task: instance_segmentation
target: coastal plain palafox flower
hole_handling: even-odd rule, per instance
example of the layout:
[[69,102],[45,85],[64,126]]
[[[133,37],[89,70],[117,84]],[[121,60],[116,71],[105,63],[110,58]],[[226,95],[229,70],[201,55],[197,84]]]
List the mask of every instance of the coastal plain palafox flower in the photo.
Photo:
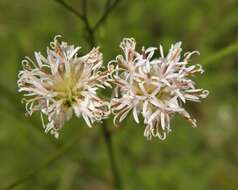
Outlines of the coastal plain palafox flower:
[[203,73],[202,65],[190,65],[188,62],[192,54],[199,53],[196,51],[185,53],[182,59],[181,50],[181,41],[171,46],[169,53],[165,56],[161,45],[159,49],[161,57],[153,58],[157,48],[151,47],[146,49],[143,47],[141,52],[136,51],[136,41],[132,38],[124,38],[120,46],[125,54],[123,55],[117,55],[116,60],[109,63],[115,65],[112,80],[116,86],[113,92],[114,96],[111,101],[111,105],[112,113],[115,114],[114,123],[118,120],[120,122],[125,119],[129,112],[132,112],[134,118],[137,123],[139,123],[139,115],[141,115],[146,126],[144,132],[144,136],[150,139],[155,136],[165,140],[167,134],[171,131],[170,122],[171,118],[177,113],[181,115],[195,127],[196,125],[196,120],[185,110],[183,105],[188,101],[199,102],[201,98],[206,98],[209,92],[200,88],[196,88],[195,83],[191,78],[198,73]]
[[[95,121],[99,121],[107,117],[109,113],[108,103],[99,98],[96,92],[98,88],[103,88],[110,85],[108,82],[109,71],[101,71],[103,61],[102,60],[102,55],[98,48],[94,48],[87,54],[79,57],[77,53],[80,48],[69,45],[65,42],[59,42],[56,36],[47,49],[47,57],[45,57],[39,52],[35,52],[35,61],[34,61],[27,57],[22,62],[23,70],[19,72],[19,78],[18,82],[19,92],[23,92],[24,96],[23,100],[26,104],[26,110],[29,115],[38,110],[41,114],[42,122],[46,132],[50,131],[56,138],[59,136],[59,131],[63,126],[65,122],[71,118],[74,113],[78,117],[82,116],[90,128]],[[47,124],[45,124],[45,117],[47,117]]]

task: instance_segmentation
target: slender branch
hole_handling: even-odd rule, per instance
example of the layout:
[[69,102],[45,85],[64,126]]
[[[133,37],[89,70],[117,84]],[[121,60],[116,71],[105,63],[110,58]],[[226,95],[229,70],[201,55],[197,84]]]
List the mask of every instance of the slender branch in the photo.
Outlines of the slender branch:
[[[95,33],[99,26],[105,21],[112,10],[113,10],[120,0],[114,0],[114,1],[111,5],[111,0],[107,0],[106,4],[105,5],[105,9],[103,14],[93,28],[90,25],[88,20],[87,9],[87,1],[85,0],[82,1],[83,11],[83,15],[79,17],[83,20],[83,21],[85,25],[87,33],[89,38],[88,39],[91,46],[92,47],[96,46],[95,35]],[[112,139],[112,136],[105,122],[102,123],[102,128],[107,149],[109,157],[111,168],[114,177],[114,181],[115,187],[117,190],[121,190],[122,188],[120,176],[118,170],[115,159],[114,154]],[[75,10],[71,8],[72,9],[67,8],[70,6],[66,5],[65,7],[66,3],[60,4],[62,5],[70,11]],[[78,13],[77,13],[76,15],[82,15]]]
[[86,31],[88,35],[87,38],[90,45],[90,46],[94,46],[92,45],[95,44],[95,37],[94,37],[92,28],[89,23],[87,16],[86,9],[86,0],[83,0],[83,14],[82,14],[77,10],[68,4],[63,0],[53,0],[58,3],[67,10],[72,13],[80,19],[83,23],[85,27]]
[[[122,189],[122,185],[121,180],[117,166],[115,159],[114,152],[114,150],[112,140],[112,134],[111,134],[109,129],[108,129],[106,121],[105,121],[103,122],[102,123],[102,129],[108,153],[111,167],[112,172],[114,177],[114,181],[115,189],[120,190]],[[94,40],[95,38],[94,36],[97,29],[106,19],[110,12],[116,5],[119,1],[120,0],[115,0],[113,4],[109,7],[110,1],[111,0],[108,0],[106,3],[105,7],[109,6],[108,7],[110,8],[106,8],[103,15],[102,16],[96,24],[94,28],[92,30],[92,36]],[[94,43],[91,45],[95,46],[96,44],[95,40]]]
[[217,52],[209,56],[202,61],[201,62],[202,64],[207,66],[214,62],[223,58],[227,56],[236,52],[237,54],[238,50],[238,42],[237,42],[233,44],[220,50]]
[[96,23],[94,27],[91,27],[88,20],[87,13],[87,9],[86,0],[83,0],[83,14],[79,13],[78,11],[68,4],[63,0],[53,0],[55,1],[65,8],[67,10],[75,15],[80,19],[82,20],[85,26],[88,36],[88,41],[91,47],[94,46],[95,46],[95,32],[99,27],[102,23],[104,23],[111,12],[116,6],[119,2],[121,0],[114,0],[112,4],[110,0],[107,1],[105,6],[105,10],[103,14],[100,18]]
[[97,22],[93,28],[93,31],[97,30],[98,27],[103,23],[104,23],[111,12],[116,6],[119,2],[121,0],[114,0],[114,1],[111,5],[110,7],[109,4],[110,6],[110,2],[107,2],[106,5],[108,8],[106,8],[106,9],[101,17]]
[[87,19],[88,19],[87,16],[87,2],[86,1],[88,0],[82,0],[83,14],[84,18]]
[[95,44],[95,40],[94,33],[90,24],[89,21],[87,13],[87,0],[82,0],[83,8],[83,12],[84,22],[86,29],[86,30],[88,34],[88,38],[87,38],[91,47],[95,46],[96,42]]
[[107,2],[105,4],[104,12],[107,11],[107,10],[111,4],[111,0],[107,0]]
[[83,21],[84,21],[84,16],[82,15],[75,9],[71,6],[66,3],[65,1],[61,0],[53,0],[60,4],[66,9],[70,12],[72,12],[74,14]]
[[101,128],[102,126],[102,130],[105,141],[107,148],[108,154],[110,159],[110,163],[112,170],[114,178],[115,187],[117,190],[121,190],[122,189],[122,185],[121,180],[117,166],[114,153],[114,149],[113,146],[111,133],[108,128],[106,122],[103,122]]
[[77,142],[78,138],[76,138],[64,146],[54,154],[47,160],[33,170],[27,174],[21,177],[3,189],[4,190],[10,190],[20,185],[24,182],[32,178],[33,177],[49,165],[58,159],[62,156]]

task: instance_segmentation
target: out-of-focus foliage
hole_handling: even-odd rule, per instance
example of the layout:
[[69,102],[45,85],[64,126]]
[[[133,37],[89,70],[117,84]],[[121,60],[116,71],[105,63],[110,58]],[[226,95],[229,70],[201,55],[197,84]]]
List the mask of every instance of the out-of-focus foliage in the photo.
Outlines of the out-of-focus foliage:
[[[58,151],[64,145],[76,138],[75,144],[61,157],[44,168],[30,179],[14,189],[23,190],[27,189],[42,190],[94,189],[99,190],[113,189],[113,180],[105,144],[99,126],[89,129],[82,120],[76,118],[67,123],[62,132],[59,140],[55,140],[52,136],[44,134],[41,125],[39,115],[35,114],[33,118],[24,118],[24,106],[20,104],[21,95],[17,93],[16,84],[17,74],[21,66],[21,61],[25,55],[33,57],[33,50],[45,51],[46,47],[56,34],[63,34],[64,40],[83,47],[82,51],[86,52],[90,49],[85,39],[85,30],[80,20],[62,7],[52,0],[43,0],[39,1],[25,0],[18,1],[0,0],[0,54],[1,58],[0,83],[0,189],[38,167]],[[232,190],[237,189],[238,183],[238,127],[238,59],[237,52],[204,66],[207,73],[196,79],[201,87],[210,90],[209,98],[198,104],[187,105],[198,121],[199,128],[193,129],[182,119],[176,116],[172,124],[172,132],[166,141],[155,140],[147,141],[143,136],[143,125],[136,125],[132,118],[128,118],[113,136],[116,157],[123,183],[124,189],[146,189],[181,190],[188,189],[199,190],[203,189]],[[121,51],[118,46],[123,37],[135,37],[139,46],[158,46],[162,43],[167,50],[172,42],[183,41],[184,51],[198,49],[202,54],[193,58],[194,63],[203,64],[202,60],[228,46],[238,42],[238,0],[173,0],[169,1],[157,0],[121,0],[106,22],[97,32],[97,42],[104,54],[105,64]],[[94,24],[102,13],[105,1],[101,0],[88,0],[90,22]],[[81,0],[68,0],[76,9],[81,10]],[[110,129],[114,127],[109,120]]]

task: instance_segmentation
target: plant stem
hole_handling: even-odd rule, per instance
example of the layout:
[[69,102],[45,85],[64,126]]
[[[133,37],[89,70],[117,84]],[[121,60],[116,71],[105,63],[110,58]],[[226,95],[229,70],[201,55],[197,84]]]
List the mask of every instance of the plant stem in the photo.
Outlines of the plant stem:
[[236,42],[231,45],[220,50],[209,56],[202,61],[201,62],[203,65],[208,66],[212,63],[229,55],[233,53],[238,52],[238,42]]
[[96,31],[101,25],[102,24],[104,23],[111,12],[116,6],[119,2],[121,0],[114,0],[113,3],[112,2],[110,6],[110,0],[108,0],[108,3],[107,1],[105,8],[106,6],[104,13],[98,21],[93,28],[93,31]]
[[122,185],[121,180],[118,169],[115,158],[113,145],[112,140],[112,136],[110,132],[107,127],[106,122],[103,122],[102,125],[102,129],[104,137],[105,142],[107,147],[108,154],[110,159],[110,163],[114,178],[114,181],[115,189],[120,190],[122,189]]
[[[105,22],[110,13],[116,6],[120,0],[114,0],[112,4],[110,0],[106,1],[105,9],[103,14],[93,27],[92,28],[88,20],[87,7],[87,0],[82,0],[82,8],[83,14],[81,14],[76,10],[62,0],[54,0],[59,3],[69,11],[75,14],[78,18],[82,20],[85,26],[88,37],[88,42],[92,48],[96,46],[95,33],[98,28]],[[122,185],[120,176],[118,170],[117,165],[115,160],[114,151],[112,140],[112,136],[109,130],[105,121],[102,124],[103,135],[104,137],[108,153],[112,172],[114,179],[114,181],[115,189],[120,190],[122,189]]]

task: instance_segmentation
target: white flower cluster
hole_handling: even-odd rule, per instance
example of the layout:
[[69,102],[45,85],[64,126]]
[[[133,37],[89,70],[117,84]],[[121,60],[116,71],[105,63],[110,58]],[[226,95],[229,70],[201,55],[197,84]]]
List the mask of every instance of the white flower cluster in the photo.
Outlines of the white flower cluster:
[[[81,47],[75,47],[64,42],[59,43],[56,36],[53,42],[50,43],[50,48],[47,48],[47,57],[45,57],[39,52],[35,52],[35,57],[36,63],[27,57],[22,62],[23,70],[19,72],[19,78],[18,83],[19,91],[25,93],[23,100],[26,104],[26,110],[29,115],[36,111],[40,111],[41,113],[43,126],[46,132],[50,131],[56,138],[59,136],[59,129],[61,129],[65,122],[71,118],[74,112],[77,117],[82,116],[90,128],[95,121],[100,121],[109,115],[109,107],[108,102],[103,101],[97,96],[96,92],[98,88],[103,88],[111,85],[108,83],[109,71],[100,71],[103,62],[102,55],[97,48],[93,48],[89,53],[81,57],[76,54]],[[43,114],[48,117],[48,123],[45,125]]]
[[[96,121],[100,121],[108,117],[111,112],[114,114],[114,122],[116,125],[117,118],[121,123],[131,111],[136,122],[139,123],[141,114],[145,126],[144,136],[148,138],[157,137],[161,139],[165,139],[167,134],[171,131],[170,125],[170,121],[173,116],[178,113],[188,120],[195,128],[196,122],[183,107],[186,101],[192,101],[199,102],[201,98],[207,98],[208,91],[196,88],[194,82],[190,78],[197,73],[204,73],[200,65],[189,65],[188,61],[191,55],[198,52],[197,51],[185,53],[183,59],[181,59],[181,43],[179,42],[172,46],[167,56],[165,56],[161,45],[160,50],[161,57],[152,59],[157,48],[151,47],[147,49],[143,48],[141,52],[136,51],[136,43],[134,39],[124,38],[120,46],[124,52],[124,55],[118,55],[116,60],[109,62],[107,69],[103,70],[103,60],[98,48],[94,48],[87,54],[80,57],[77,53],[80,47],[75,47],[64,42],[59,42],[56,35],[54,40],[47,49],[47,57],[45,57],[39,52],[35,52],[35,62],[27,57],[22,62],[23,70],[19,72],[19,78],[18,82],[19,92],[24,92],[24,96],[23,100],[26,104],[26,110],[29,115],[36,111],[40,112],[45,132],[49,132],[57,138],[59,135],[59,131],[63,126],[74,114],[78,117],[83,117],[89,127]],[[111,102],[104,101],[96,94],[99,88],[111,87],[111,82],[115,85]],[[47,117],[47,123],[45,124],[45,117]]]
[[139,123],[139,115],[142,115],[145,125],[144,136],[150,139],[153,137],[158,137],[161,139],[165,139],[167,134],[171,131],[170,122],[171,118],[177,113],[181,115],[191,123],[195,128],[196,124],[196,120],[192,118],[188,112],[183,108],[183,104],[187,101],[192,101],[199,102],[201,98],[206,98],[208,94],[208,90],[198,89],[195,87],[195,83],[190,78],[197,73],[203,73],[202,65],[192,65],[190,66],[188,62],[191,55],[199,52],[195,51],[185,53],[183,59],[181,59],[181,41],[172,46],[167,56],[164,55],[162,46],[160,46],[160,57],[153,59],[153,56],[157,48],[151,47],[147,49],[143,47],[141,52],[136,51],[136,43],[134,39],[130,38],[126,38],[122,42],[120,46],[124,52],[124,56],[118,55],[115,61],[111,61],[116,63],[115,70],[113,76],[113,80],[116,85],[111,103],[112,114],[115,114],[114,123],[116,123],[117,118],[121,122],[128,114],[131,111],[136,122]]

